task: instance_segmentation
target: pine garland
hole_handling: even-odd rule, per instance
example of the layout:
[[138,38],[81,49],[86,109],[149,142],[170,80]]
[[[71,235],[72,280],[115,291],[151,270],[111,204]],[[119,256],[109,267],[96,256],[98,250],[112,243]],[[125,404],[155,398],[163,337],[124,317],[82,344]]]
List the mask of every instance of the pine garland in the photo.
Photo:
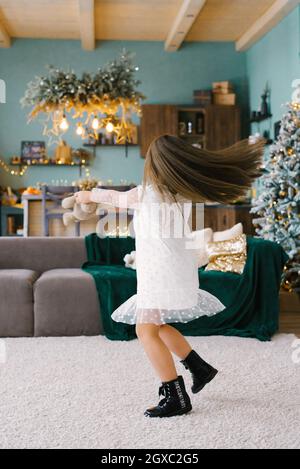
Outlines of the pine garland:
[[134,78],[134,74],[138,69],[132,62],[133,55],[124,50],[121,54],[119,59],[113,60],[100,69],[94,74],[84,72],[79,79],[73,71],[66,72],[51,65],[46,66],[49,71],[48,76],[37,76],[33,81],[29,82],[24,96],[20,101],[23,106],[35,106],[40,104],[57,105],[70,102],[76,103],[84,105],[103,98],[110,101],[114,101],[121,98],[129,100],[139,105],[141,100],[145,99],[144,95],[136,89],[141,82]]
[[64,114],[73,112],[72,118],[84,118],[84,123],[88,128],[95,114],[99,114],[110,117],[118,115],[119,123],[116,127],[119,142],[131,140],[133,125],[130,117],[133,112],[140,115],[141,107],[141,101],[146,98],[137,88],[141,82],[135,78],[135,72],[139,69],[132,62],[134,54],[123,51],[119,58],[108,63],[94,74],[84,72],[80,78],[72,71],[63,71],[51,65],[47,66],[48,75],[35,77],[27,86],[24,97],[20,99],[21,106],[34,106],[29,115],[29,121],[35,118],[40,114],[46,114],[44,125],[44,134],[50,136],[58,136],[63,132],[59,125]]

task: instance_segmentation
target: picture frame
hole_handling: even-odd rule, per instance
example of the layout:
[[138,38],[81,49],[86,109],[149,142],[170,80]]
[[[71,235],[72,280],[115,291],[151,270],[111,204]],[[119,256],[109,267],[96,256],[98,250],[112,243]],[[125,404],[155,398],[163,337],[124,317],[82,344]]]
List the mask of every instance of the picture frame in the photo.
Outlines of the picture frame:
[[42,161],[45,158],[46,154],[46,148],[45,141],[21,141],[21,161],[24,162]]

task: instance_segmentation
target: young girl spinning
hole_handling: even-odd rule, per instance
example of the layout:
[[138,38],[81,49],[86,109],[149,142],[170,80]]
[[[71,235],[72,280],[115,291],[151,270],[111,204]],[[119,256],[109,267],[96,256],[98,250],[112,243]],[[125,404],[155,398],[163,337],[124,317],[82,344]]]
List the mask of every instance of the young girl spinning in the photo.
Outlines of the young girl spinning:
[[191,389],[193,393],[197,393],[216,376],[217,370],[203,360],[191,346],[184,337],[171,323],[189,322],[204,315],[210,316],[222,311],[225,307],[216,297],[204,290],[199,289],[199,282],[196,250],[189,247],[190,235],[187,224],[192,202],[216,201],[222,203],[232,202],[243,194],[260,174],[259,168],[263,152],[263,141],[249,146],[248,141],[242,141],[227,149],[213,152],[193,147],[175,136],[165,135],[153,140],[146,155],[143,184],[125,193],[97,188],[91,191],[81,191],[76,194],[77,201],[83,203],[94,202],[108,204],[122,208],[134,208],[134,225],[136,244],[137,293],[113,312],[113,320],[130,324],[136,324],[136,334],[162,383],[159,389],[159,394],[162,398],[156,406],[147,409],[144,414],[149,417],[168,417],[188,413],[192,408],[191,402],[186,390],[182,376],[177,374],[172,353],[179,357],[183,366],[191,372],[193,384]]

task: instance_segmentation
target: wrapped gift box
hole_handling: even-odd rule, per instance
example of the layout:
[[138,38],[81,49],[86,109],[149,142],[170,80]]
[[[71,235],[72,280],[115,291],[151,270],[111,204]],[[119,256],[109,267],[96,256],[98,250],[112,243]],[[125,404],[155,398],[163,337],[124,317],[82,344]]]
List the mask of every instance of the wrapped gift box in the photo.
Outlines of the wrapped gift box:
[[214,104],[221,105],[235,105],[236,103],[236,94],[234,93],[224,94],[214,93],[214,97],[213,100]]
[[213,89],[213,93],[224,94],[229,94],[233,92],[233,85],[228,81],[223,81],[219,82],[214,82],[212,85]]

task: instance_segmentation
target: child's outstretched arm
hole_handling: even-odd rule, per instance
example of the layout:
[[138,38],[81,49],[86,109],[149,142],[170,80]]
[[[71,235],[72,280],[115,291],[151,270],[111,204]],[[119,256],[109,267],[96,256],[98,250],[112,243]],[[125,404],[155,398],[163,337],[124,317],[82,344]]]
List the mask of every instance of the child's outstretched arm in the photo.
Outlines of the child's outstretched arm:
[[101,204],[109,205],[120,208],[137,208],[139,200],[138,193],[139,191],[138,186],[132,189],[124,192],[108,189],[95,188],[90,191],[80,191],[74,194],[78,203],[88,203],[93,202]]

